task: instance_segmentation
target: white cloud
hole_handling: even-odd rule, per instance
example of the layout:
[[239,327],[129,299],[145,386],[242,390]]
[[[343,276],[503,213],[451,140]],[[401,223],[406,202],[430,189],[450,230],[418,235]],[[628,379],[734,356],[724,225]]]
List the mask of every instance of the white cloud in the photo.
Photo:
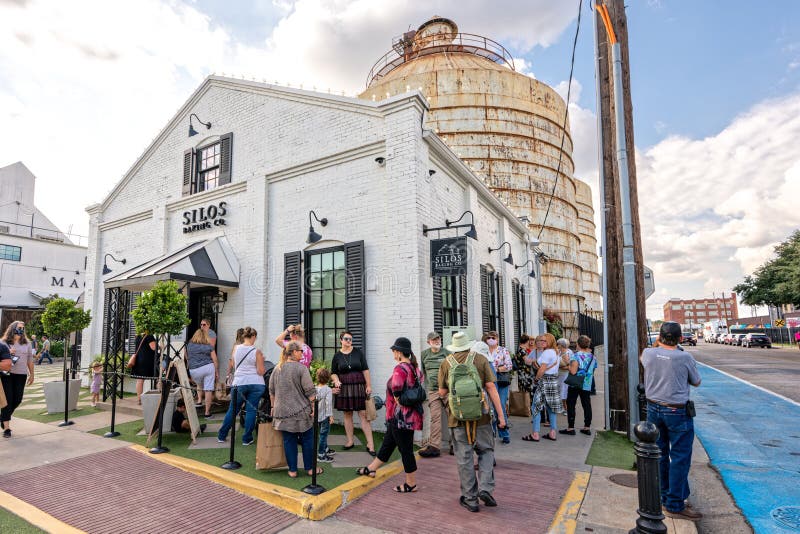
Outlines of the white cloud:
[[390,0],[275,0],[272,5],[282,17],[273,28],[265,28],[263,46],[249,46],[193,4],[176,0],[53,2],[31,0],[24,2],[0,2],[0,106],[2,166],[21,159],[38,176],[37,205],[63,229],[74,223],[77,233],[86,233],[88,222],[84,207],[103,198],[207,74],[224,72],[325,90],[360,92],[372,63],[391,48],[391,39],[437,14],[453,17],[462,32],[485,35],[503,44],[518,55],[555,41],[575,16],[573,4],[541,0],[508,0],[488,16],[486,2],[446,0],[426,3]]
[[797,140],[800,136],[800,93],[782,98],[763,102],[736,118],[717,135],[698,140],[673,136],[637,154],[639,198],[645,261],[654,270],[657,285],[667,289],[669,294],[648,302],[648,315],[659,318],[665,297],[691,298],[726,292],[771,256],[773,247],[800,226],[796,201],[800,196],[800,153],[797,149]]

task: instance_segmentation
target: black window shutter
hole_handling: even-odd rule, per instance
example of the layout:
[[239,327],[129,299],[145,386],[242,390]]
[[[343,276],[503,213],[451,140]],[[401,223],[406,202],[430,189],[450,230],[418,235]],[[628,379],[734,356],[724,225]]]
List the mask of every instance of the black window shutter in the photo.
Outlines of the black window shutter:
[[516,280],[512,280],[512,304],[513,326],[513,334],[514,338],[512,341],[513,344],[518,344],[520,337],[520,304],[519,297],[520,283]]
[[133,312],[138,306],[138,299],[142,292],[131,292],[129,298],[129,315],[128,348],[128,353],[133,354],[137,348],[135,345],[136,331],[133,319]]
[[108,330],[109,322],[111,311],[110,301],[111,295],[111,290],[108,288],[104,288],[104,308],[102,325],[101,340],[102,345],[101,348],[101,354],[107,354]]
[[489,271],[485,265],[480,265],[481,297],[482,319],[482,330],[484,334],[491,330],[490,323],[490,302],[491,280]]
[[498,322],[499,341],[500,345],[505,346],[505,316],[504,303],[503,278],[500,274],[496,275]]
[[436,333],[442,334],[443,322],[442,286],[440,277],[432,277],[433,293],[433,328]]
[[346,279],[345,309],[346,315],[346,326],[353,336],[353,345],[358,347],[366,353],[366,342],[365,338],[366,328],[365,287],[365,272],[364,241],[359,241],[344,244],[345,257]]
[[196,171],[194,166],[195,154],[194,149],[189,149],[184,152],[183,163],[182,197],[192,194],[195,190]]
[[460,290],[460,306],[460,326],[466,326],[469,324],[468,309],[467,276],[465,274],[459,276]]
[[302,297],[302,253],[299,251],[284,254],[284,326],[301,323]]
[[527,329],[526,301],[525,300],[525,285],[520,284],[517,292],[518,300],[519,304],[518,304],[520,316],[520,326],[519,328],[521,333],[525,333]]
[[232,133],[228,133],[221,136],[220,141],[220,173],[218,179],[218,185],[223,185],[231,182],[232,154]]

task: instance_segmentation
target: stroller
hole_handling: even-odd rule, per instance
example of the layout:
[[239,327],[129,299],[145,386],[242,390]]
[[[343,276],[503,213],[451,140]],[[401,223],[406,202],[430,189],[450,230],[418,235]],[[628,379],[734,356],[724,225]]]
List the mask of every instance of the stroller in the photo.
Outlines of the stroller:
[[[270,378],[275,367],[275,364],[270,361],[265,361],[264,364],[265,368],[265,372],[263,376],[266,388],[264,393],[258,402],[256,424],[272,422],[271,411],[271,401],[269,393],[269,384]],[[243,408],[239,413],[240,423],[242,427],[244,427],[245,415],[245,411]]]

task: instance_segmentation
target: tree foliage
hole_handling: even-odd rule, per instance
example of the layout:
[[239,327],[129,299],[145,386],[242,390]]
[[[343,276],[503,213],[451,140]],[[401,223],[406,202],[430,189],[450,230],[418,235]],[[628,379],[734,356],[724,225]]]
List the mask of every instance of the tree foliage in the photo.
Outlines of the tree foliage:
[[75,301],[65,298],[54,298],[47,305],[41,316],[41,322],[45,332],[54,338],[59,339],[65,338],[71,333],[85,329],[91,321],[91,313],[77,307]]
[[755,306],[763,305],[780,306],[786,304],[800,305],[800,230],[796,230],[788,239],[775,247],[775,257],[757,268],[752,275],[747,275],[742,282],[733,288],[739,295],[744,305]]
[[42,324],[41,318],[48,304],[55,299],[59,298],[57,294],[55,294],[41,299],[40,304],[43,308],[41,310],[37,310],[33,312],[30,319],[26,323],[26,329],[29,335],[36,335],[38,339],[44,334],[48,334]]
[[142,293],[137,300],[137,307],[132,311],[132,315],[137,334],[147,333],[155,336],[164,335],[178,335],[190,322],[187,310],[187,297],[179,291],[178,283],[171,281],[158,281],[152,289]]

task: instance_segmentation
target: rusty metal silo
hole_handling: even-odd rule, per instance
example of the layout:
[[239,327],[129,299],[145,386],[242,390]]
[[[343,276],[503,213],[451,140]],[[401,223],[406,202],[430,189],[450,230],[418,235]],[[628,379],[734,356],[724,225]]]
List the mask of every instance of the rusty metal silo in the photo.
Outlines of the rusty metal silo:
[[[392,50],[378,60],[367,78],[367,89],[359,96],[364,99],[377,100],[419,88],[431,104],[425,127],[435,130],[440,136],[500,198],[521,216],[528,215],[532,236],[537,235],[545,215],[561,155],[561,172],[541,238],[541,248],[550,259],[542,268],[543,305],[547,309],[564,312],[576,310],[576,300],[583,297],[583,270],[580,258],[581,239],[579,235],[576,181],[573,177],[572,142],[568,129],[563,130],[565,102],[550,86],[515,71],[512,55],[501,45],[485,37],[459,32],[454,21],[435,16],[416,30],[405,34],[394,41]],[[562,133],[566,134],[561,154]]]
[[600,277],[598,269],[598,250],[595,230],[594,211],[592,204],[592,194],[590,186],[585,182],[575,179],[576,199],[578,210],[578,230],[580,241],[579,259],[582,267],[584,306],[590,310],[602,310],[602,296],[600,290]]

